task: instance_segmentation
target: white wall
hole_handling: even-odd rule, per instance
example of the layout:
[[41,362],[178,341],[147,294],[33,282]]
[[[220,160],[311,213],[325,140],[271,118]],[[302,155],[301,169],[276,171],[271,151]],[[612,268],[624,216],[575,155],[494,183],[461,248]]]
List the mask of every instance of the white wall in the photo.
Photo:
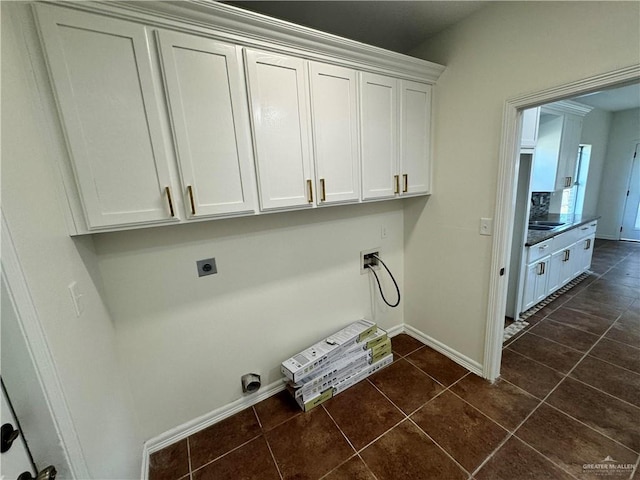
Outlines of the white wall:
[[635,144],[640,142],[640,109],[636,108],[613,113],[605,164],[602,176],[597,207],[597,213],[602,216],[598,223],[597,238],[614,239],[619,239],[628,185],[631,172]]
[[419,200],[410,202],[405,211],[405,279],[406,289],[405,322],[478,362],[483,363],[492,238],[478,235],[480,217],[493,217],[495,208],[499,146],[502,129],[502,113],[505,100],[525,93],[538,91],[638,63],[640,56],[640,2],[490,2],[488,6],[457,25],[431,39],[412,53],[447,66],[435,89],[435,114],[434,195],[426,206]]
[[[135,433],[136,423],[130,396],[122,375],[117,355],[113,324],[92,277],[97,264],[90,237],[74,241],[68,236],[55,182],[57,175],[55,156],[60,148],[51,141],[51,124],[41,107],[39,93],[35,86],[31,61],[25,49],[25,35],[30,36],[35,32],[20,28],[25,16],[30,15],[29,6],[18,2],[2,2],[2,90],[1,94],[2,116],[2,206],[32,298],[48,342],[89,471],[93,478],[139,478],[142,441]],[[84,297],[85,313],[77,319],[67,286],[76,280]],[[12,369],[12,363],[2,364],[3,372]]]
[[[372,276],[359,274],[359,256],[361,250],[380,246],[382,257],[397,278],[403,293],[403,227],[402,202],[394,201],[366,205],[344,206],[293,213],[283,213],[118,233],[95,235],[95,242],[109,306],[115,322],[120,351],[125,362],[144,436],[151,437],[241,398],[240,375],[250,372],[261,373],[263,385],[280,380],[279,366],[283,360],[358,318],[374,316],[380,326],[387,328],[402,324],[402,306],[392,310],[377,301],[372,313],[372,295],[379,300],[379,294],[372,291]],[[196,275],[196,260],[216,257],[218,274],[200,278]],[[392,302],[395,298],[394,285],[385,280],[385,291]],[[381,239],[381,226],[387,229],[387,238]]]
[[609,139],[609,135],[612,117],[612,113],[607,111],[595,108],[584,117],[581,138],[581,143],[592,145],[591,154],[585,192],[583,208],[583,213],[588,214],[592,214],[598,211],[597,205],[600,189],[600,185],[605,165],[605,160]]

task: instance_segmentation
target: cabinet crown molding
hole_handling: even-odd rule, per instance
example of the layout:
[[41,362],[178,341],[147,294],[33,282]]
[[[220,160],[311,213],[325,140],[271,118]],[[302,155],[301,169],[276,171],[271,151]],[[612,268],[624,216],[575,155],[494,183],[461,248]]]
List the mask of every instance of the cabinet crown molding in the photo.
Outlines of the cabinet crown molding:
[[41,2],[142,22],[148,25],[188,31],[233,42],[240,45],[260,48],[299,56],[304,58],[348,66],[417,81],[434,84],[445,69],[442,65],[355,41],[235,7],[210,0],[196,0],[164,1],[150,0],[146,1],[103,1],[69,2],[51,1]]
[[562,100],[564,101],[559,101],[549,104],[542,106],[542,112],[546,113],[565,114],[572,114],[580,116],[586,116],[594,108],[574,101],[568,100]]

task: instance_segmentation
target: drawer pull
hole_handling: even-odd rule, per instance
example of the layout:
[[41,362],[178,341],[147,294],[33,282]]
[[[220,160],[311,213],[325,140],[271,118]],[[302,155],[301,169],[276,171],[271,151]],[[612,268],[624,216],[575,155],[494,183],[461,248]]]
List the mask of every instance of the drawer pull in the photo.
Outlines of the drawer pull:
[[308,197],[308,203],[313,203],[313,197],[312,182],[309,178],[307,181]]
[[545,244],[547,245],[540,246],[539,249],[540,250],[544,250],[548,248],[549,246],[549,244]]
[[171,217],[175,217],[175,215],[173,203],[169,186],[167,186],[166,188],[165,186],[165,191],[167,198],[169,206],[170,214]]
[[325,180],[323,177],[321,180],[320,178],[321,192],[321,200],[322,202],[326,201],[326,193],[325,184]]
[[403,193],[407,193],[408,191],[408,174],[403,174]]
[[582,227],[581,230],[586,230],[590,227]]
[[193,192],[193,189],[191,185],[190,184],[187,188],[189,196],[190,202],[191,214],[194,215],[196,214],[195,204]]
[[399,194],[400,192],[399,179],[399,175],[394,175],[395,190],[394,191],[395,194]]

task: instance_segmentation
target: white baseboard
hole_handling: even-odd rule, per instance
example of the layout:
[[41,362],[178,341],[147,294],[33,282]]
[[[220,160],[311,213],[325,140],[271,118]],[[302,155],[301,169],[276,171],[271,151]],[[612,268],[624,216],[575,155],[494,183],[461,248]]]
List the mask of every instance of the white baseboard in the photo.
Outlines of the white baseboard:
[[[148,479],[149,459],[150,455],[201,430],[221,421],[285,389],[285,385],[282,380],[278,380],[266,386],[257,394],[244,397],[167,431],[145,442],[143,449],[142,478]],[[419,340],[476,374],[481,375],[482,369],[481,365],[451,349],[414,328],[403,324],[386,329],[390,338],[402,333],[406,333]]]
[[616,241],[620,240],[619,234],[618,236],[613,235],[609,235],[597,234],[595,239],[612,240]]
[[413,337],[447,357],[473,373],[481,377],[483,376],[483,366],[478,362],[460,353],[437,340],[409,325],[404,324],[404,332]]

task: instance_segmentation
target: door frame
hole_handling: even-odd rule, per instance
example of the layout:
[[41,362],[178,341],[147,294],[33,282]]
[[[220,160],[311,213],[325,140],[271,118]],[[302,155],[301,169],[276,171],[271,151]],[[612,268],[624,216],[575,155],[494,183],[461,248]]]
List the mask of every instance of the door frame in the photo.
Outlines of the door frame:
[[65,396],[61,381],[42,325],[31,295],[4,212],[0,208],[0,230],[2,250],[1,267],[1,276],[14,307],[15,313],[37,375],[39,386],[45,399],[56,430],[55,434],[58,438],[62,450],[66,458],[60,461],[61,466],[64,462],[69,468],[72,478],[91,478],[91,476]]
[[628,238],[623,238],[622,234],[624,225],[625,214],[629,203],[629,192],[630,192],[632,183],[631,182],[633,175],[633,171],[636,166],[636,162],[640,163],[640,156],[637,154],[640,153],[640,139],[637,139],[632,142],[634,146],[633,149],[634,154],[631,160],[631,167],[627,184],[627,193],[622,211],[621,230],[619,239],[624,240],[636,242],[640,241],[640,240],[636,239]]
[[508,268],[514,222],[517,178],[519,167],[519,135],[521,128],[522,110],[596,91],[603,89],[640,81],[640,65],[633,65],[624,68],[532,93],[524,94],[505,100],[503,108],[503,120],[499,154],[498,181],[494,219],[494,234],[492,246],[491,264],[483,365],[483,377],[493,382],[499,377],[502,352],[502,344],[509,272],[500,274],[501,270]]

